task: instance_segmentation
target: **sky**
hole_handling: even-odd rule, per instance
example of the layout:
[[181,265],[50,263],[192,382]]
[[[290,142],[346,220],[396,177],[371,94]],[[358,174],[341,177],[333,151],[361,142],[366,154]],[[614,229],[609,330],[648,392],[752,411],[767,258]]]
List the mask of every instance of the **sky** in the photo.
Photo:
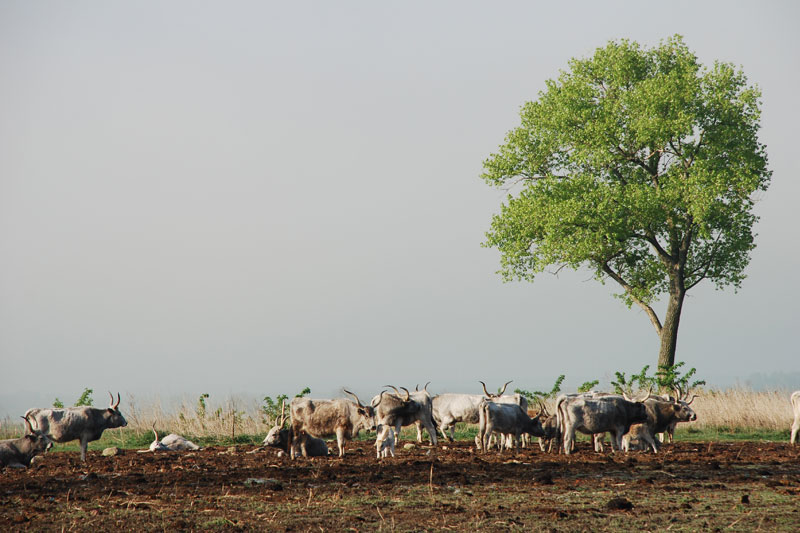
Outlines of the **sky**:
[[339,397],[344,386],[367,398],[387,384],[410,387],[430,381],[430,392],[480,392],[479,379],[493,389],[512,379],[514,388],[548,390],[561,373],[566,391],[595,378],[606,384],[616,371],[635,372],[657,361],[658,338],[645,313],[612,297],[616,287],[595,282],[587,269],[539,276],[534,283],[501,282],[498,251],[480,246],[507,193],[481,181],[482,164],[519,122],[519,111],[574,57],[587,57],[610,40],[628,38],[650,47],[677,32],[705,66],[719,60],[736,64],[763,92],[760,140],[767,146],[773,184],[757,200],[756,248],[739,292],[700,285],[690,292],[684,305],[676,358],[715,387],[761,381],[800,389],[796,328],[800,253],[795,203],[800,194],[796,140],[800,78],[800,4],[793,2],[464,2],[158,2],[4,1],[0,10],[0,416],[14,416],[59,397],[68,404],[90,387],[101,406],[107,391],[121,392],[123,413],[126,400],[156,398],[292,395],[309,386],[314,397]]

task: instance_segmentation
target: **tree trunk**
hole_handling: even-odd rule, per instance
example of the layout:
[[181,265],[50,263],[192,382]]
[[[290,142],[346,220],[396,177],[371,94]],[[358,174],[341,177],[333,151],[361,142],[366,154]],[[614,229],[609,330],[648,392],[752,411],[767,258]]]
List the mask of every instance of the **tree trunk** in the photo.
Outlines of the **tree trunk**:
[[677,342],[677,338],[681,312],[686,290],[678,290],[670,295],[664,323],[660,335],[660,347],[658,361],[659,368],[667,366],[668,367],[674,366]]

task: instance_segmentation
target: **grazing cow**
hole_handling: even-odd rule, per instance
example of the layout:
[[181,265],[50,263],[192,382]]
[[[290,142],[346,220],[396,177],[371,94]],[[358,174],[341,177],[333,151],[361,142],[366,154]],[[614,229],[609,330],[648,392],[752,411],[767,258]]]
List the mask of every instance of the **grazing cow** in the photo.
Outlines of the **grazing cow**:
[[[346,440],[354,439],[361,430],[373,430],[375,426],[375,407],[363,405],[355,394],[346,390],[344,392],[354,397],[356,401],[344,399],[324,400],[315,400],[307,398],[294,398],[290,404],[292,423],[291,430],[289,434],[289,446],[291,457],[296,458],[296,445],[298,445],[303,456],[308,456],[308,435],[320,438],[332,435],[336,436],[339,453],[339,457],[343,457],[345,453],[344,445]],[[377,405],[382,404],[380,399]]]
[[[607,432],[611,433],[612,451],[621,450],[621,438],[630,428],[633,424],[647,421],[647,412],[642,400],[633,401],[624,396],[608,395],[610,396],[560,398],[557,406],[559,422],[562,432],[565,454],[569,455],[572,451],[576,431],[591,435]],[[649,398],[649,390],[647,396]]]
[[32,460],[36,455],[46,452],[52,445],[52,440],[41,430],[33,428],[30,419],[26,417],[21,417],[25,420],[26,431],[23,437],[16,439],[9,439],[0,441],[0,467],[8,467],[21,468],[30,466]]
[[[489,394],[484,387],[485,395],[473,394],[445,393],[434,396],[432,400],[433,418],[443,437],[452,442],[454,441],[454,429],[457,422],[479,424],[479,406],[482,400],[491,399],[497,403],[520,403],[516,397],[520,395],[506,396],[502,395],[510,381],[503,386],[502,391],[498,394]],[[527,411],[527,402],[523,408]]]
[[793,446],[795,444],[797,435],[800,430],[800,391],[795,391],[791,396],[790,400],[793,408],[794,419],[793,423],[791,427],[791,436],[790,441]]
[[194,451],[202,449],[198,445],[179,435],[173,433],[166,436],[162,439],[160,439],[153,423],[153,431],[155,435],[155,440],[149,445],[149,451],[153,452],[157,451]]
[[652,448],[654,453],[658,452],[661,444],[655,434],[665,432],[670,426],[674,427],[679,422],[693,421],[698,418],[689,405],[694,398],[688,402],[660,397],[653,397],[646,400],[644,404],[647,411],[647,422],[633,425],[628,433],[623,436],[622,445],[625,452],[634,449],[645,449]]
[[395,456],[395,449],[396,437],[395,430],[389,426],[378,426],[377,430],[378,436],[376,440],[377,459]]
[[[288,454],[290,451],[289,446],[291,429],[285,429],[284,425],[286,421],[285,410],[285,400],[282,404],[281,418],[277,424],[271,428],[264,440],[263,445],[272,447],[276,447]],[[312,457],[327,456],[329,452],[327,445],[324,440],[308,435],[306,437],[306,451],[308,456]]]
[[[405,391],[405,395],[401,394],[399,390],[392,385],[384,385],[393,389],[396,394],[384,393],[383,402],[380,408],[376,409],[377,424],[390,423],[384,414],[396,408],[398,402],[407,404],[403,409],[403,414],[396,417],[393,426],[398,437],[402,427],[415,424],[417,429],[417,442],[422,443],[422,428],[424,427],[428,432],[431,445],[437,445],[437,432],[432,413],[433,409],[431,396],[427,391],[427,383],[423,390],[410,393],[406,388],[400,387]],[[380,400],[379,396],[375,396],[371,402],[373,406]]]
[[[491,434],[496,432],[502,435],[511,435],[513,446],[515,450],[519,448],[519,439],[522,434],[527,433],[539,437],[544,437],[544,432],[538,415],[531,419],[519,405],[498,403],[486,399],[479,405],[479,438],[481,451],[488,451]],[[501,451],[504,446],[500,446]]]
[[104,430],[126,426],[127,422],[119,410],[120,397],[119,393],[115,404],[110,391],[111,403],[108,409],[89,407],[49,408],[35,408],[27,411],[25,417],[35,419],[41,431],[47,433],[53,441],[61,443],[80,439],[81,460],[85,462],[88,443],[100,439]]

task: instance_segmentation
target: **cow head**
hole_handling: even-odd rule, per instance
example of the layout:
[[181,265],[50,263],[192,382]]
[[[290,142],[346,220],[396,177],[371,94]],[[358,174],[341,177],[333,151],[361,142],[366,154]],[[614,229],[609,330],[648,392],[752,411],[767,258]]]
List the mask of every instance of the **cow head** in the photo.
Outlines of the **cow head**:
[[116,404],[114,401],[113,395],[109,392],[111,400],[110,406],[106,411],[106,418],[108,422],[108,428],[127,427],[127,422],[121,413],[118,408],[120,401],[120,396],[118,392]]
[[285,410],[285,400],[282,401],[281,415],[277,424],[271,428],[263,442],[263,445],[270,446],[281,446],[281,434],[289,430],[284,429],[286,419]]
[[691,399],[688,399],[690,392],[682,390],[681,388],[676,386],[675,390],[676,394],[676,398],[673,404],[673,407],[675,411],[676,417],[680,421],[695,421],[697,417],[690,405],[698,395],[692,395]]
[[[46,452],[52,447],[53,443],[50,437],[38,429],[33,428],[31,420],[25,416],[22,417],[25,422],[26,432],[23,438],[25,438],[33,455]],[[32,423],[36,423],[34,418]]]
[[541,437],[543,438],[547,436],[540,419],[541,415],[537,415],[531,419],[527,431],[531,435],[535,437]]
[[375,423],[374,419],[375,413],[375,409],[382,399],[384,393],[381,393],[381,396],[378,402],[373,406],[367,406],[363,405],[355,394],[347,390],[342,390],[347,394],[351,395],[355,398],[357,411],[362,421],[367,421],[369,422],[363,426],[370,431],[375,431]]
[[151,444],[149,447],[149,451],[163,450],[161,451],[168,450],[168,447],[161,443],[157,432],[155,428],[155,423],[154,421],[152,428],[155,436],[155,440]]

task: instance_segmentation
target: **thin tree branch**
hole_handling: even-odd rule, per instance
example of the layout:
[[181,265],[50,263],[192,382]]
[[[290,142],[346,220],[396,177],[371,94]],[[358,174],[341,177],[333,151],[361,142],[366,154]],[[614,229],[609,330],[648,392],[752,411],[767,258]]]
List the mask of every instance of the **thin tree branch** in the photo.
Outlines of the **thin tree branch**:
[[634,295],[632,286],[630,285],[605,262],[602,266],[603,271],[622,286],[633,302],[645,311],[659,336],[660,336],[663,328],[653,308]]

